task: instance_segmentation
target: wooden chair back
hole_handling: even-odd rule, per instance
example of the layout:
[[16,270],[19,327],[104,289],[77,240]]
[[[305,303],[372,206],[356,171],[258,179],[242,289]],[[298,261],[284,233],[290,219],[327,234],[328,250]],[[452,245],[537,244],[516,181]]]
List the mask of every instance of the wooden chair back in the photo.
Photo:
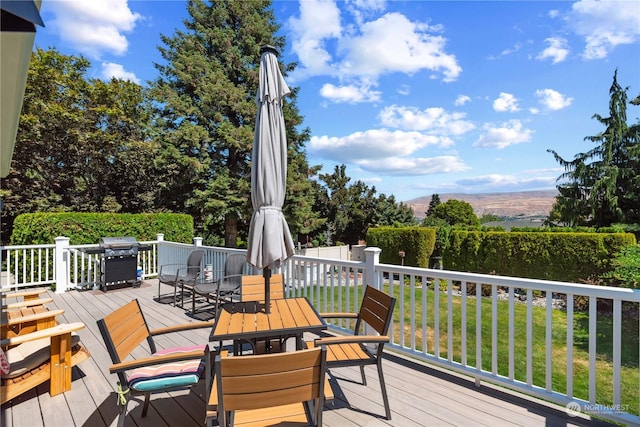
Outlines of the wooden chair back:
[[[247,275],[242,276],[241,295],[241,302],[252,301],[265,302],[265,288],[264,277],[261,275]],[[270,300],[285,298],[283,275],[281,274],[273,274],[270,279]]]
[[395,305],[395,298],[371,286],[367,286],[362,301],[355,327],[355,334],[359,334],[362,326],[362,322],[366,322],[370,326],[380,335],[387,335],[390,326],[393,313],[393,309]]
[[[220,425],[225,427],[228,423],[227,418],[232,411],[243,411],[270,408],[304,402],[315,401],[313,419],[316,425],[322,425],[322,409],[324,405],[324,389],[326,369],[326,348],[322,346],[313,349],[264,355],[236,357],[216,357],[215,373],[218,401],[218,414],[221,419]],[[259,417],[254,414],[250,417],[254,420]]]
[[146,339],[148,342],[152,353],[156,353],[156,348],[138,302],[137,299],[130,302],[99,320],[97,323],[105,341],[105,344],[113,362],[119,363],[126,359],[131,352]]

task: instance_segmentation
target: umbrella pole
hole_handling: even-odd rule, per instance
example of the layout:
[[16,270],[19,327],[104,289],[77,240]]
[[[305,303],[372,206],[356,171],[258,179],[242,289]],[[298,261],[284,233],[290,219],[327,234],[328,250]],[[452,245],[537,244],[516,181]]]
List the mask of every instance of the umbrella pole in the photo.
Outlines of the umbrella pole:
[[267,267],[263,269],[263,273],[265,288],[265,313],[268,314],[270,313],[270,286],[271,268]]

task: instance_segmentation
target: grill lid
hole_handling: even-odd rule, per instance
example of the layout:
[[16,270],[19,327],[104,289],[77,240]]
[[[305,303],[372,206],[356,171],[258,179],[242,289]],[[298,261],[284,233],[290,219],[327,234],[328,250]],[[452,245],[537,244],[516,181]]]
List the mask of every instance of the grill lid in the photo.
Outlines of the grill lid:
[[121,249],[130,249],[139,247],[136,238],[132,237],[103,237],[99,239],[99,243],[100,247],[107,249],[114,249],[112,250]]

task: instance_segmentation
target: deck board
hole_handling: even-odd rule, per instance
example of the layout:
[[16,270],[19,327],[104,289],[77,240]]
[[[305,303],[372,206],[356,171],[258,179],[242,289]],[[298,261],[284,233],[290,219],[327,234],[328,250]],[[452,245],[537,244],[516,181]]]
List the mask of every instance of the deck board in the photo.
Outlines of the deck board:
[[[365,367],[368,385],[363,387],[358,368],[340,368],[331,370],[330,379],[335,395],[334,402],[326,404],[323,419],[326,427],[356,426],[524,426],[607,426],[611,424],[582,417],[568,417],[563,408],[491,385],[476,387],[472,379],[390,353],[385,356],[383,363],[393,420],[385,421],[380,387],[375,367]],[[118,414],[116,403],[116,376],[107,372],[111,362],[102,340],[96,321],[135,298],[139,300],[144,315],[151,329],[199,320],[187,315],[187,310],[157,302],[157,281],[148,281],[138,288],[111,289],[107,291],[70,291],[63,294],[47,293],[54,301],[47,306],[66,311],[60,320],[66,322],[83,322],[87,327],[78,333],[92,356],[73,369],[72,390],[56,397],[49,396],[47,383],[1,406],[0,425],[8,427],[116,426]],[[204,423],[205,392],[203,384],[191,390],[153,395],[147,417],[141,419],[141,400],[130,402],[126,425],[142,427],[171,426],[198,426]],[[156,337],[158,347],[199,344],[208,341],[209,328]],[[143,357],[149,354],[148,348],[141,346],[134,351],[134,357]],[[172,288],[162,285],[162,294],[172,292]],[[198,313],[198,318],[206,320],[206,311]]]

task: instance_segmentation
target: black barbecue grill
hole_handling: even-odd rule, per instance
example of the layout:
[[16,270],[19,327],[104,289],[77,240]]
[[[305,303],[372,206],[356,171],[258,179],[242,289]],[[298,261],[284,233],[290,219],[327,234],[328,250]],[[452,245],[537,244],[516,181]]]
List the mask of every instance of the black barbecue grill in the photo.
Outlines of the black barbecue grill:
[[107,291],[107,287],[113,285],[120,285],[129,283],[133,285],[139,284],[137,276],[138,252],[146,250],[150,250],[151,246],[139,244],[134,237],[103,237],[99,239],[99,248],[86,249],[86,253],[97,254],[101,255],[100,269],[101,271],[101,290]]

